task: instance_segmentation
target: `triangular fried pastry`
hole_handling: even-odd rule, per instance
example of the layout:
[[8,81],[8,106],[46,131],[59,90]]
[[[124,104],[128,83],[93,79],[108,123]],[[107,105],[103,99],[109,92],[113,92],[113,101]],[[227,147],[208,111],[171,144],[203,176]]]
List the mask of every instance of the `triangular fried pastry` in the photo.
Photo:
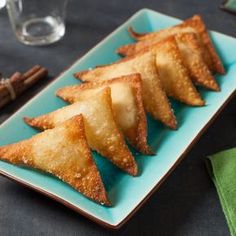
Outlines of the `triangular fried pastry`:
[[168,96],[170,96],[179,101],[192,106],[201,106],[205,104],[200,95],[192,83],[187,70],[183,62],[181,54],[178,47],[174,36],[172,36],[159,43],[150,50],[155,50],[156,54],[156,62],[157,68],[159,72],[161,81]]
[[114,119],[111,100],[110,90],[109,86],[97,94],[89,99],[72,104],[73,105],[66,106],[53,112],[38,117],[32,118],[24,118],[25,122],[30,125],[37,128],[42,129],[49,129],[54,127],[68,119],[76,115],[81,114],[83,115],[84,119],[86,136],[90,147],[111,161],[120,168],[125,171],[132,175],[137,175],[137,166],[135,161],[124,140]]
[[102,81],[109,80],[116,77],[137,73],[141,75],[143,89],[142,92],[143,102],[145,110],[152,115],[154,119],[160,120],[162,122],[166,125],[174,129],[176,128],[176,120],[165,92],[162,87],[157,69],[156,70],[155,53],[151,52],[146,52],[133,57],[126,58],[115,63],[105,66],[98,67],[94,69],[80,72],[76,73],[75,77],[84,81]]
[[[174,35],[180,51],[183,61],[185,65],[189,71],[191,78],[195,83],[204,87],[212,90],[219,91],[219,88],[216,82],[203,58],[204,51],[198,41],[195,33],[178,33]],[[134,44],[130,44],[122,46],[118,48],[117,52],[124,56],[130,56],[136,54],[142,50],[150,48],[158,42],[162,41],[162,37],[156,37],[149,40],[142,40]]]
[[0,147],[0,159],[16,165],[23,165],[49,173],[59,178],[87,197],[99,203],[103,204],[110,205],[102,180],[95,164],[86,140],[83,121],[83,118],[80,114],[65,122],[53,129],[45,131],[32,137],[32,138],[13,144]]
[[137,150],[145,154],[151,154],[153,153],[147,143],[147,125],[145,112],[143,107],[142,96],[142,89],[141,78],[139,74],[131,74],[133,75],[124,76],[110,80],[106,81],[101,81],[86,83],[78,85],[74,85],[65,87],[58,90],[56,94],[63,99],[68,102],[73,103],[90,98],[107,86],[111,88],[112,105],[115,116],[116,121],[123,133],[127,138],[131,145]]
[[[143,88],[147,84],[145,89],[143,91],[144,104],[147,111],[149,111],[147,106],[150,106],[150,102],[155,94],[156,89],[152,87],[152,83],[149,84],[151,77],[151,82],[156,81],[160,79],[163,87],[167,95],[188,105],[195,106],[200,106],[204,105],[204,102],[192,83],[187,70],[183,62],[181,54],[178,47],[174,36],[171,36],[154,45],[150,48],[148,48],[131,57],[127,57],[119,62],[107,66],[99,67],[95,69],[76,73],[76,77],[84,81],[101,80],[109,79],[118,74],[126,74],[130,73],[130,70],[140,72],[143,80]],[[149,65],[153,66],[153,56],[155,61],[155,66],[158,73],[154,72],[154,68],[151,72]],[[154,105],[162,105],[157,100]]]
[[205,63],[203,55],[204,55],[204,51],[198,41],[195,33],[180,33],[175,35],[176,40],[181,53],[182,58],[185,65],[188,69],[193,82],[196,84],[211,90],[218,91],[220,90],[218,85],[216,81],[212,75],[206,63]]
[[225,72],[224,67],[214,47],[210,37],[207,31],[207,29],[200,15],[194,15],[194,16],[186,20],[179,24],[169,28],[163,29],[162,30],[150,33],[144,33],[140,34],[136,32],[131,28],[129,30],[133,38],[134,38],[139,41],[144,40],[149,40],[158,37],[163,39],[169,36],[177,33],[190,32],[196,33],[198,35],[198,39],[204,48],[204,59],[207,64],[212,71],[217,73],[224,74]]

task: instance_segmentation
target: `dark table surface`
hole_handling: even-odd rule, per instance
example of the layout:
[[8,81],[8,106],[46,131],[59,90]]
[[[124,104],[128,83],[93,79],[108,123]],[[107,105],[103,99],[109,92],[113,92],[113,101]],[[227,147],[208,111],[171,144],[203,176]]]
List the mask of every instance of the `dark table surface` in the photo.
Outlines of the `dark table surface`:
[[[206,171],[204,164],[205,156],[230,147],[236,146],[236,97],[227,106],[194,146],[183,161],[131,220],[118,231],[113,232],[99,226],[80,215],[53,201],[33,191],[23,187],[3,177],[0,177],[0,235],[111,235],[202,235],[229,235],[229,233],[216,191]],[[23,71],[35,64],[40,64],[49,68],[51,77],[54,77],[97,43],[139,9],[144,8],[150,8],[183,19],[197,13],[201,14],[210,29],[236,36],[236,17],[219,9],[220,0],[165,0],[142,0],[130,1],[105,0],[75,1],[71,0],[68,5],[67,18],[67,31],[65,37],[59,42],[53,45],[44,47],[31,47],[23,45],[17,41],[12,32],[7,16],[6,9],[0,12],[0,69],[6,76],[17,70]],[[15,102],[0,111],[0,123],[10,116],[29,99],[44,87],[51,79],[42,82],[23,95]]]

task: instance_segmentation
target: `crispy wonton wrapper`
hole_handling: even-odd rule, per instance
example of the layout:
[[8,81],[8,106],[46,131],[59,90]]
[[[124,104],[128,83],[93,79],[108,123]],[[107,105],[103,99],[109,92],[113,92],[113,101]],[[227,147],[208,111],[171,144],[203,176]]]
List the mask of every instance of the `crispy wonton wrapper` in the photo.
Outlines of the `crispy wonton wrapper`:
[[197,91],[190,79],[189,74],[186,68],[183,63],[182,56],[178,47],[174,36],[172,36],[154,46],[150,49],[156,52],[156,62],[157,68],[159,72],[161,81],[168,96],[170,96],[179,101],[192,106],[201,106],[205,104],[200,95]]
[[204,51],[204,59],[211,71],[217,73],[224,74],[225,72],[224,67],[214,47],[210,37],[207,31],[207,29],[200,15],[195,15],[191,18],[190,18],[175,26],[158,31],[150,33],[141,33],[143,34],[136,33],[131,27],[129,30],[131,34],[135,39],[139,41],[144,40],[149,40],[158,37],[163,39],[169,36],[177,33],[190,32],[196,33],[198,36],[199,43],[201,43],[205,50]]
[[[212,90],[219,91],[219,88],[207,65],[204,60],[204,51],[198,41],[196,33],[178,33],[174,35],[182,56],[183,62],[184,60],[185,65],[189,71],[191,78],[195,83],[204,87]],[[141,51],[145,49],[150,48],[157,43],[163,41],[162,37],[156,37],[149,40],[142,40],[134,44],[130,44],[122,46],[116,51],[123,56],[129,56],[134,55]]]
[[49,129],[54,127],[68,119],[76,115],[81,114],[83,115],[84,119],[86,136],[88,140],[90,147],[108,159],[121,169],[132,175],[137,175],[137,167],[136,163],[125,142],[114,119],[112,108],[110,90],[109,86],[93,97],[89,99],[79,102],[67,106],[50,113],[38,117],[32,118],[24,118],[25,122],[30,125],[37,128],[42,129]]
[[13,144],[0,147],[0,159],[9,162],[13,164],[22,165],[38,169],[56,176],[68,184],[87,197],[99,203],[109,205],[110,204],[105,191],[102,180],[93,159],[86,140],[84,128],[83,119],[81,115],[79,115],[63,123],[54,129],[48,130],[36,135],[29,139]]
[[[119,62],[106,66],[95,68],[96,69],[76,73],[76,77],[84,81],[103,80],[109,79],[118,74],[127,74],[135,69],[140,72],[143,80],[143,85],[147,82],[146,88],[143,92],[144,104],[147,111],[149,107],[154,108],[156,110],[160,109],[161,104],[153,101],[153,106],[150,105],[153,96],[155,96],[155,90],[149,82],[150,78],[153,80],[160,80],[162,85],[167,95],[172,97],[177,100],[191,106],[201,106],[205,104],[200,95],[192,83],[187,70],[185,66],[174,36],[171,36],[154,45],[150,48],[145,49],[134,56],[127,57]],[[153,77],[154,72],[148,69],[147,70],[149,64],[153,66],[152,57],[154,57],[156,69],[159,73]],[[158,107],[154,107],[155,104]]]
[[147,125],[145,112],[143,107],[142,96],[142,87],[141,78],[139,74],[133,74],[128,76],[124,76],[110,80],[106,81],[101,81],[86,83],[78,85],[74,85],[65,87],[58,90],[56,94],[63,99],[68,102],[73,103],[83,100],[88,99],[93,96],[104,88],[108,86],[111,88],[111,93],[113,110],[115,114],[115,118],[117,123],[124,134],[127,138],[131,145],[137,150],[145,154],[153,154],[153,153],[147,143]]
[[139,73],[141,75],[142,83],[142,94],[144,106],[145,110],[151,114],[153,118],[159,120],[168,126],[174,129],[176,128],[176,120],[165,92],[162,87],[158,72],[157,73],[155,58],[155,54],[151,51],[132,57],[126,58],[116,63],[105,66],[98,67],[92,70],[83,71],[75,74],[75,77],[84,81],[103,81],[118,77],[135,73]]

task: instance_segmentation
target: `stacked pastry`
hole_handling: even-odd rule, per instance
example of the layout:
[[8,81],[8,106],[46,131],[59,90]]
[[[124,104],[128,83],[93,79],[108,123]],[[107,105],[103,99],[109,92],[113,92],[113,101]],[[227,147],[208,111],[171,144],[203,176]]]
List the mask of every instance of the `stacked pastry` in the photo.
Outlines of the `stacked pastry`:
[[177,129],[177,122],[168,97],[190,106],[203,106],[205,103],[195,86],[196,85],[219,92],[219,87],[212,74],[217,73],[224,74],[224,68],[213,46],[204,24],[199,15],[193,17],[174,27],[150,33],[137,33],[130,27],[130,35],[139,42],[118,48],[118,53],[126,57],[115,63],[76,73],[75,77],[87,83],[65,87],[58,90],[56,95],[72,104],[47,114],[33,118],[24,118],[26,123],[41,130],[47,130],[27,140],[0,148],[0,159],[16,164],[23,164],[53,174],[69,184],[81,193],[95,201],[106,205],[110,204],[106,194],[104,186],[91,154],[90,149],[94,150],[112,162],[116,166],[129,174],[134,176],[138,174],[138,168],[134,158],[126,145],[125,139],[139,152],[150,155],[154,154],[147,142],[147,124],[145,112],[149,113],[155,119],[173,129]]

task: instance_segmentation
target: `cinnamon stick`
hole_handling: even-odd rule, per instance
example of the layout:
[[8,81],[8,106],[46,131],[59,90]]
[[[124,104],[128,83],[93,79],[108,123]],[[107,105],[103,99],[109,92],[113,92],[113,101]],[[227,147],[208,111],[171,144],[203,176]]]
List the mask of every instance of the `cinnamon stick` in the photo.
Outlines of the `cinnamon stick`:
[[[10,77],[8,83],[10,83],[11,84],[7,86],[6,82],[2,84],[0,84],[0,108],[1,108],[8,103],[13,100],[12,97],[11,90],[13,90],[16,97],[23,93],[23,92],[34,84],[41,79],[45,78],[48,74],[48,70],[45,68],[38,65],[36,65],[27,71],[23,74],[16,72]],[[10,85],[10,90],[9,88]]]
[[31,76],[37,72],[38,70],[42,68],[40,65],[36,65],[30,69],[23,74],[26,78],[27,78]]
[[[14,89],[15,89],[15,88],[22,78],[22,74],[18,72],[16,72],[10,77],[10,81]],[[9,90],[7,88],[4,84],[1,84],[0,87],[0,98],[7,96],[11,95],[9,94]]]
[[27,88],[38,81],[39,80],[44,77],[47,76],[48,72],[46,68],[38,68],[40,69],[34,72],[34,73],[29,76],[25,76],[25,73],[24,76],[26,79],[24,80],[25,88]]

